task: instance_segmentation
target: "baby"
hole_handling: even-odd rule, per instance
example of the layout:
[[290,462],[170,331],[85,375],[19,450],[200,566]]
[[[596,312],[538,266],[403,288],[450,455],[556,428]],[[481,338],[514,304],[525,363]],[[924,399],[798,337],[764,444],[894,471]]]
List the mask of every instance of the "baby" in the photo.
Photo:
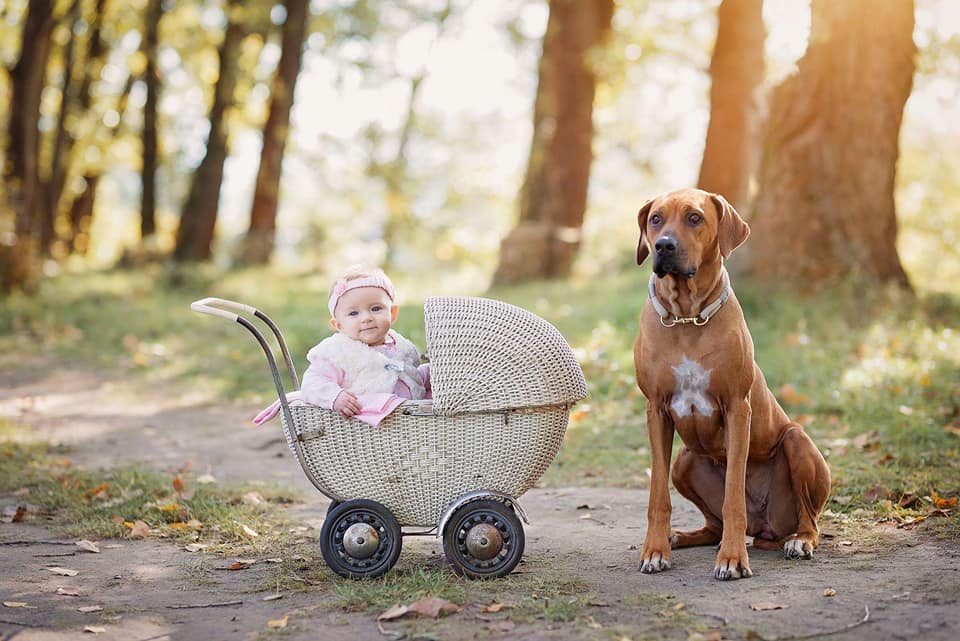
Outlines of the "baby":
[[[300,392],[288,394],[288,400],[304,402],[336,411],[344,417],[354,417],[375,427],[405,400],[430,398],[429,365],[420,365],[421,355],[415,345],[391,328],[398,315],[393,284],[382,270],[357,266],[350,268],[334,281],[327,300],[331,326],[336,332],[309,350],[307,355],[310,365],[304,374]],[[256,416],[254,422],[259,425],[273,417],[279,411],[279,400]]]
[[330,325],[337,332],[311,349],[307,355],[310,365],[303,377],[301,388],[302,398],[305,402],[335,410],[345,417],[356,417],[373,425],[377,424],[406,399],[428,398],[429,366],[420,364],[421,356],[415,345],[391,328],[399,313],[392,282],[381,270],[354,266],[349,269],[332,284],[328,299],[328,309],[331,315]]

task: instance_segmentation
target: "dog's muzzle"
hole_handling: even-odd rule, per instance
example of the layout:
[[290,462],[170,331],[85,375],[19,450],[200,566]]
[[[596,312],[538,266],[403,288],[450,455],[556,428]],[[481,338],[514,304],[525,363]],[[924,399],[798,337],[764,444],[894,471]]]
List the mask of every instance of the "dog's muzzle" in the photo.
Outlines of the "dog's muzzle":
[[663,278],[668,272],[690,278],[696,274],[696,267],[685,265],[687,255],[676,239],[668,235],[664,235],[657,239],[654,245],[655,256],[653,266],[653,270],[657,277]]

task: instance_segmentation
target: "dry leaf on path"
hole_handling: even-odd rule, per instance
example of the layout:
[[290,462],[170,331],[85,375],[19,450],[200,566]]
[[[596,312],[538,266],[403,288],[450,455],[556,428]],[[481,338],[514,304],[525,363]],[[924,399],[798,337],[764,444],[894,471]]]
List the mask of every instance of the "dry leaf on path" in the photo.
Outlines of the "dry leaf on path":
[[286,628],[289,616],[290,615],[285,615],[282,619],[270,620],[266,623],[268,628],[279,629]]
[[61,586],[57,588],[56,593],[58,595],[76,597],[80,596],[80,589],[73,587],[69,587]]
[[241,527],[244,533],[253,538],[260,536],[256,531],[244,524],[241,524]]
[[203,550],[208,547],[207,544],[196,543],[192,543],[185,546],[185,550],[189,552],[197,552]]
[[89,633],[98,634],[106,632],[106,628],[98,626],[86,626],[83,628],[84,633]]
[[103,610],[102,606],[94,605],[96,606],[85,606],[77,608],[77,611],[84,613],[99,612]]
[[17,608],[36,609],[37,606],[31,606],[24,602],[20,602],[4,601],[2,603],[4,607],[13,608]]
[[100,549],[98,544],[85,539],[76,542],[76,547],[81,550],[93,553],[100,553]]
[[271,601],[280,599],[284,596],[281,594],[272,594],[266,596],[261,600],[266,601]]
[[377,618],[378,621],[391,620],[401,617],[408,613],[408,606],[397,604],[380,614]]
[[495,602],[483,608],[481,612],[488,613],[496,613],[506,608],[510,608],[515,607],[511,604],[507,604],[498,602]]
[[416,602],[409,606],[410,611],[429,618],[436,618],[457,612],[461,609],[459,605],[441,598],[433,597]]
[[823,596],[828,597],[832,597],[836,595],[836,590],[831,588],[828,588],[823,591]]
[[771,602],[765,602],[752,603],[750,606],[751,609],[757,611],[764,611],[773,610],[784,609],[788,606]]
[[134,521],[134,523],[129,533],[129,538],[145,538],[149,536],[150,532],[149,526],[144,522],[140,520]]
[[47,570],[52,573],[57,575],[64,576],[71,576],[69,577],[77,576],[80,572],[77,570],[59,567],[48,567]]

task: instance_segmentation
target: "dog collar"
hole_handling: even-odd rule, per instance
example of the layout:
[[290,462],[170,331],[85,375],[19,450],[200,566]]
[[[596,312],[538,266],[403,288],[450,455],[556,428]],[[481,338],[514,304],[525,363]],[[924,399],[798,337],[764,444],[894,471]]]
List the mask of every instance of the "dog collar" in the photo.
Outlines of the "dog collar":
[[697,326],[703,326],[714,316],[728,299],[732,291],[730,286],[727,272],[724,268],[721,275],[724,287],[719,297],[714,301],[702,309],[699,315],[688,317],[674,316],[672,320],[668,320],[672,315],[658,299],[655,292],[655,274],[651,274],[648,286],[650,301],[657,313],[662,325],[669,328],[679,324],[693,324]]

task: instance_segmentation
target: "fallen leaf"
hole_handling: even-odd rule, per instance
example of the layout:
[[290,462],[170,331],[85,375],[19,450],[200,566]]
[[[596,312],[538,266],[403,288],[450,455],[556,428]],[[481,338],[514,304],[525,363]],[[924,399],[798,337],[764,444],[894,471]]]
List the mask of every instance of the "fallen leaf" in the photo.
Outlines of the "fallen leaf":
[[495,602],[483,608],[481,611],[487,613],[496,613],[506,608],[510,608],[514,607],[514,605],[497,602]]
[[209,474],[204,474],[196,479],[196,482],[200,484],[212,484],[217,482],[215,478]]
[[80,592],[78,588],[61,586],[57,588],[56,593],[58,595],[62,595],[67,596],[76,597],[80,596]]
[[910,508],[916,505],[919,500],[919,497],[911,493],[904,493],[900,498],[897,503],[898,506],[904,508]]
[[407,606],[399,604],[397,604],[380,614],[377,618],[378,621],[391,620],[399,618],[405,615],[409,611]]
[[76,542],[76,547],[81,550],[93,553],[100,553],[100,549],[98,544],[84,539]]
[[192,543],[185,546],[185,550],[189,552],[197,552],[203,550],[208,547],[207,544],[196,543]]
[[853,446],[860,450],[871,449],[879,444],[879,433],[875,430],[859,435],[853,438],[851,442]]
[[183,480],[179,474],[172,479],[172,485],[177,494],[181,494],[186,486]]
[[410,611],[429,618],[436,618],[460,611],[460,606],[447,600],[438,597],[434,597],[415,602],[409,606]]
[[832,589],[833,588],[828,588],[823,591],[823,596],[828,597],[832,597],[836,595],[836,590]]
[[750,606],[751,609],[757,611],[766,611],[773,610],[784,609],[787,607],[784,605],[765,601],[752,604]]
[[89,613],[102,611],[104,609],[100,606],[96,605],[94,606],[85,606],[77,608],[78,611],[84,613]]
[[935,490],[931,490],[931,497],[934,507],[938,509],[948,509],[957,506],[958,502],[958,497],[955,496],[947,498],[939,496]]
[[26,603],[22,602],[2,601],[3,606],[10,608],[34,608],[37,606],[30,606]]
[[256,531],[244,524],[241,525],[243,532],[252,538],[258,537],[260,535]]
[[132,524],[131,530],[129,533],[129,538],[145,538],[149,536],[150,532],[149,526],[145,522],[138,520]]
[[784,385],[779,389],[778,396],[785,403],[791,405],[801,405],[808,404],[812,402],[811,398],[798,392],[793,384],[788,383]]
[[266,596],[261,600],[266,601],[271,601],[280,599],[284,596],[281,594],[272,594]]
[[838,545],[843,546],[852,546],[854,542],[847,540],[840,540],[839,542],[838,540]]
[[864,498],[869,501],[875,501],[881,498],[887,498],[889,494],[888,490],[884,487],[879,485],[874,485],[874,486],[864,491]]
[[83,630],[85,634],[86,633],[100,634],[101,633],[106,632],[106,628],[98,626],[85,626]]
[[266,623],[268,628],[278,629],[285,628],[287,625],[289,615],[286,615],[280,619],[270,620]]
[[48,567],[47,570],[52,573],[62,576],[71,576],[69,577],[77,576],[80,571],[72,569],[57,567]]

